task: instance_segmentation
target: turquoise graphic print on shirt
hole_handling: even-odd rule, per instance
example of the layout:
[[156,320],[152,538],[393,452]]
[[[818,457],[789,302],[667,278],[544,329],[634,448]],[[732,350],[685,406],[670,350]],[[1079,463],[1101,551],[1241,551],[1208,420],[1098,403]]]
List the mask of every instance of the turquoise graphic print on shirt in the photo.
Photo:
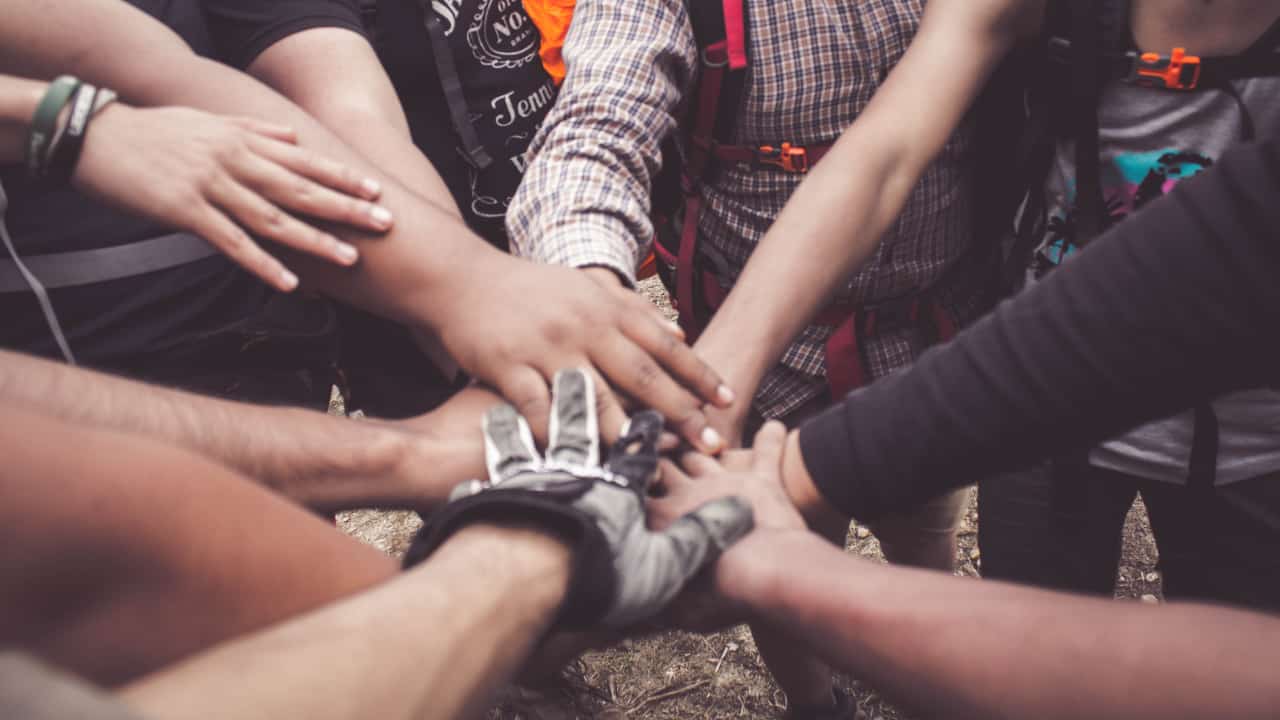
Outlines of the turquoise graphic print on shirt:
[[[1182,180],[1196,175],[1212,166],[1214,160],[1199,153],[1171,148],[1149,152],[1120,154],[1103,164],[1101,171],[1105,214],[1103,229],[1107,228],[1139,210],[1148,203],[1168,193]],[[1065,190],[1070,207],[1050,207],[1048,216],[1045,239],[1032,260],[1032,275],[1038,278],[1059,265],[1088,243],[1088,239],[1078,239],[1076,229],[1076,188],[1073,181]]]

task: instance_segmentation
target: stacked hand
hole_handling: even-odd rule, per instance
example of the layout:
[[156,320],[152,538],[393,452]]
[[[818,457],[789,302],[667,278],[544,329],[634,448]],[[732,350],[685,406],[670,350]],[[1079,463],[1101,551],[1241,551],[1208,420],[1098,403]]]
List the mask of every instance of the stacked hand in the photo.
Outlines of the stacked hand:
[[545,457],[537,452],[528,422],[510,405],[504,404],[491,409],[482,423],[489,479],[468,481],[455,489],[450,503],[430,518],[405,559],[408,564],[422,560],[460,528],[472,522],[521,522],[544,526],[568,540],[576,549],[576,569],[560,616],[566,625],[623,627],[656,614],[672,600],[695,574],[752,529],[752,512],[742,500],[724,495],[690,506],[658,533],[647,529],[645,507],[648,487],[658,470],[657,444],[662,430],[661,415],[642,411],[631,419],[606,461],[601,465],[593,375],[578,369],[555,374],[548,427],[549,441]]
[[104,108],[92,124],[72,180],[77,187],[125,209],[202,237],[242,267],[283,292],[296,288],[299,279],[252,239],[249,233],[345,266],[357,262],[357,250],[314,225],[314,220],[339,223],[379,234],[391,228],[391,213],[372,202],[380,195],[379,185],[342,165],[297,146],[292,129],[246,118],[228,118],[185,108],[136,109],[117,102]]
[[537,438],[545,438],[545,420],[549,415],[549,382],[557,371],[566,367],[588,368],[596,388],[601,430],[609,441],[618,438],[625,423],[624,397],[659,411],[678,435],[703,452],[714,453],[723,449],[723,438],[709,426],[704,406],[727,407],[735,398],[716,373],[684,343],[682,334],[649,301],[614,280],[602,281],[578,269],[538,264],[494,252],[471,265],[470,272],[458,272],[437,308],[439,335],[448,353],[472,376],[497,390],[528,419]]

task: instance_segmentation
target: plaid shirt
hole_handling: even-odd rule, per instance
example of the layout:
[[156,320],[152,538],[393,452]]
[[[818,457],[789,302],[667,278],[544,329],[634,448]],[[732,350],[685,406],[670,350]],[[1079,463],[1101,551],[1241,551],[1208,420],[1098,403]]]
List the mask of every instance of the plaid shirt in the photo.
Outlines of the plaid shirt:
[[[636,267],[650,249],[649,189],[660,165],[660,142],[676,128],[696,72],[698,51],[683,0],[579,0],[564,52],[569,72],[556,103],[529,149],[530,166],[508,212],[508,229],[514,252],[540,261],[575,266],[606,266],[633,280]],[[865,106],[907,48],[923,12],[923,0],[863,0],[844,2],[813,0],[746,0],[750,22],[750,75],[734,139],[743,145],[832,144]],[[927,170],[900,218],[873,256],[850,281],[846,292],[852,300],[868,303],[915,293],[935,282],[966,249],[970,234],[962,166],[962,141],[954,138],[940,158]],[[698,221],[702,239],[729,260],[735,277],[803,177],[771,170],[755,171],[725,166],[703,191],[704,209]],[[832,328],[813,325],[802,332],[758,390],[755,407],[767,417],[780,417],[824,391],[824,346]],[[866,348],[872,376],[878,377],[908,364],[925,343],[918,332],[895,332],[869,339]]]

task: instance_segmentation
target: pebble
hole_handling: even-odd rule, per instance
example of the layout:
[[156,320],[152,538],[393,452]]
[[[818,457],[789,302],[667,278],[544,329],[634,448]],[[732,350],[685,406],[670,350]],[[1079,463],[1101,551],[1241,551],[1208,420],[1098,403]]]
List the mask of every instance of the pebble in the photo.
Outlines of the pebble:
[[858,526],[855,531],[856,537],[860,539],[865,539],[871,535],[870,530],[863,526]]
[[1149,604],[1159,604],[1159,599],[1153,594],[1143,594],[1140,599],[1142,603]]
[[1149,572],[1145,574],[1144,579],[1148,582],[1156,582],[1159,578],[1158,573],[1154,572]]

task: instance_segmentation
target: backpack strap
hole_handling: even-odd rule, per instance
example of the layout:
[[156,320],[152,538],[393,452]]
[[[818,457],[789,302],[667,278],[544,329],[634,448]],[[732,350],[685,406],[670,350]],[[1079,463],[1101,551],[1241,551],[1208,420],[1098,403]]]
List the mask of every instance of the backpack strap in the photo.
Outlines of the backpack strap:
[[461,143],[465,159],[475,170],[483,170],[493,164],[493,159],[484,146],[471,122],[462,82],[448,41],[443,23],[431,8],[429,0],[418,0],[438,75],[449,111],[452,125]]
[[1069,78],[1069,96],[1071,105],[1068,111],[1069,135],[1075,144],[1076,197],[1075,220],[1078,244],[1082,245],[1100,234],[1108,226],[1101,184],[1098,110],[1102,83],[1102,64],[1100,59],[1109,41],[1119,36],[1119,27],[1127,27],[1127,3],[1120,0],[1071,0],[1071,66]]
[[[1249,49],[1237,55],[1203,57],[1191,54],[1184,48],[1173,48],[1170,53],[1139,52],[1133,45],[1128,29],[1128,3],[1107,3],[1102,5],[1115,5],[1111,10],[1103,9],[1103,17],[1112,17],[1111,21],[1103,20],[1104,25],[1109,24],[1121,31],[1118,43],[1107,43],[1098,51],[1101,76],[1104,82],[1119,81],[1142,87],[1179,91],[1217,90],[1235,80],[1263,77],[1280,77],[1280,21],[1275,22]],[[1062,66],[1074,65],[1073,38],[1059,35],[1048,39],[1047,52],[1050,61]]]

